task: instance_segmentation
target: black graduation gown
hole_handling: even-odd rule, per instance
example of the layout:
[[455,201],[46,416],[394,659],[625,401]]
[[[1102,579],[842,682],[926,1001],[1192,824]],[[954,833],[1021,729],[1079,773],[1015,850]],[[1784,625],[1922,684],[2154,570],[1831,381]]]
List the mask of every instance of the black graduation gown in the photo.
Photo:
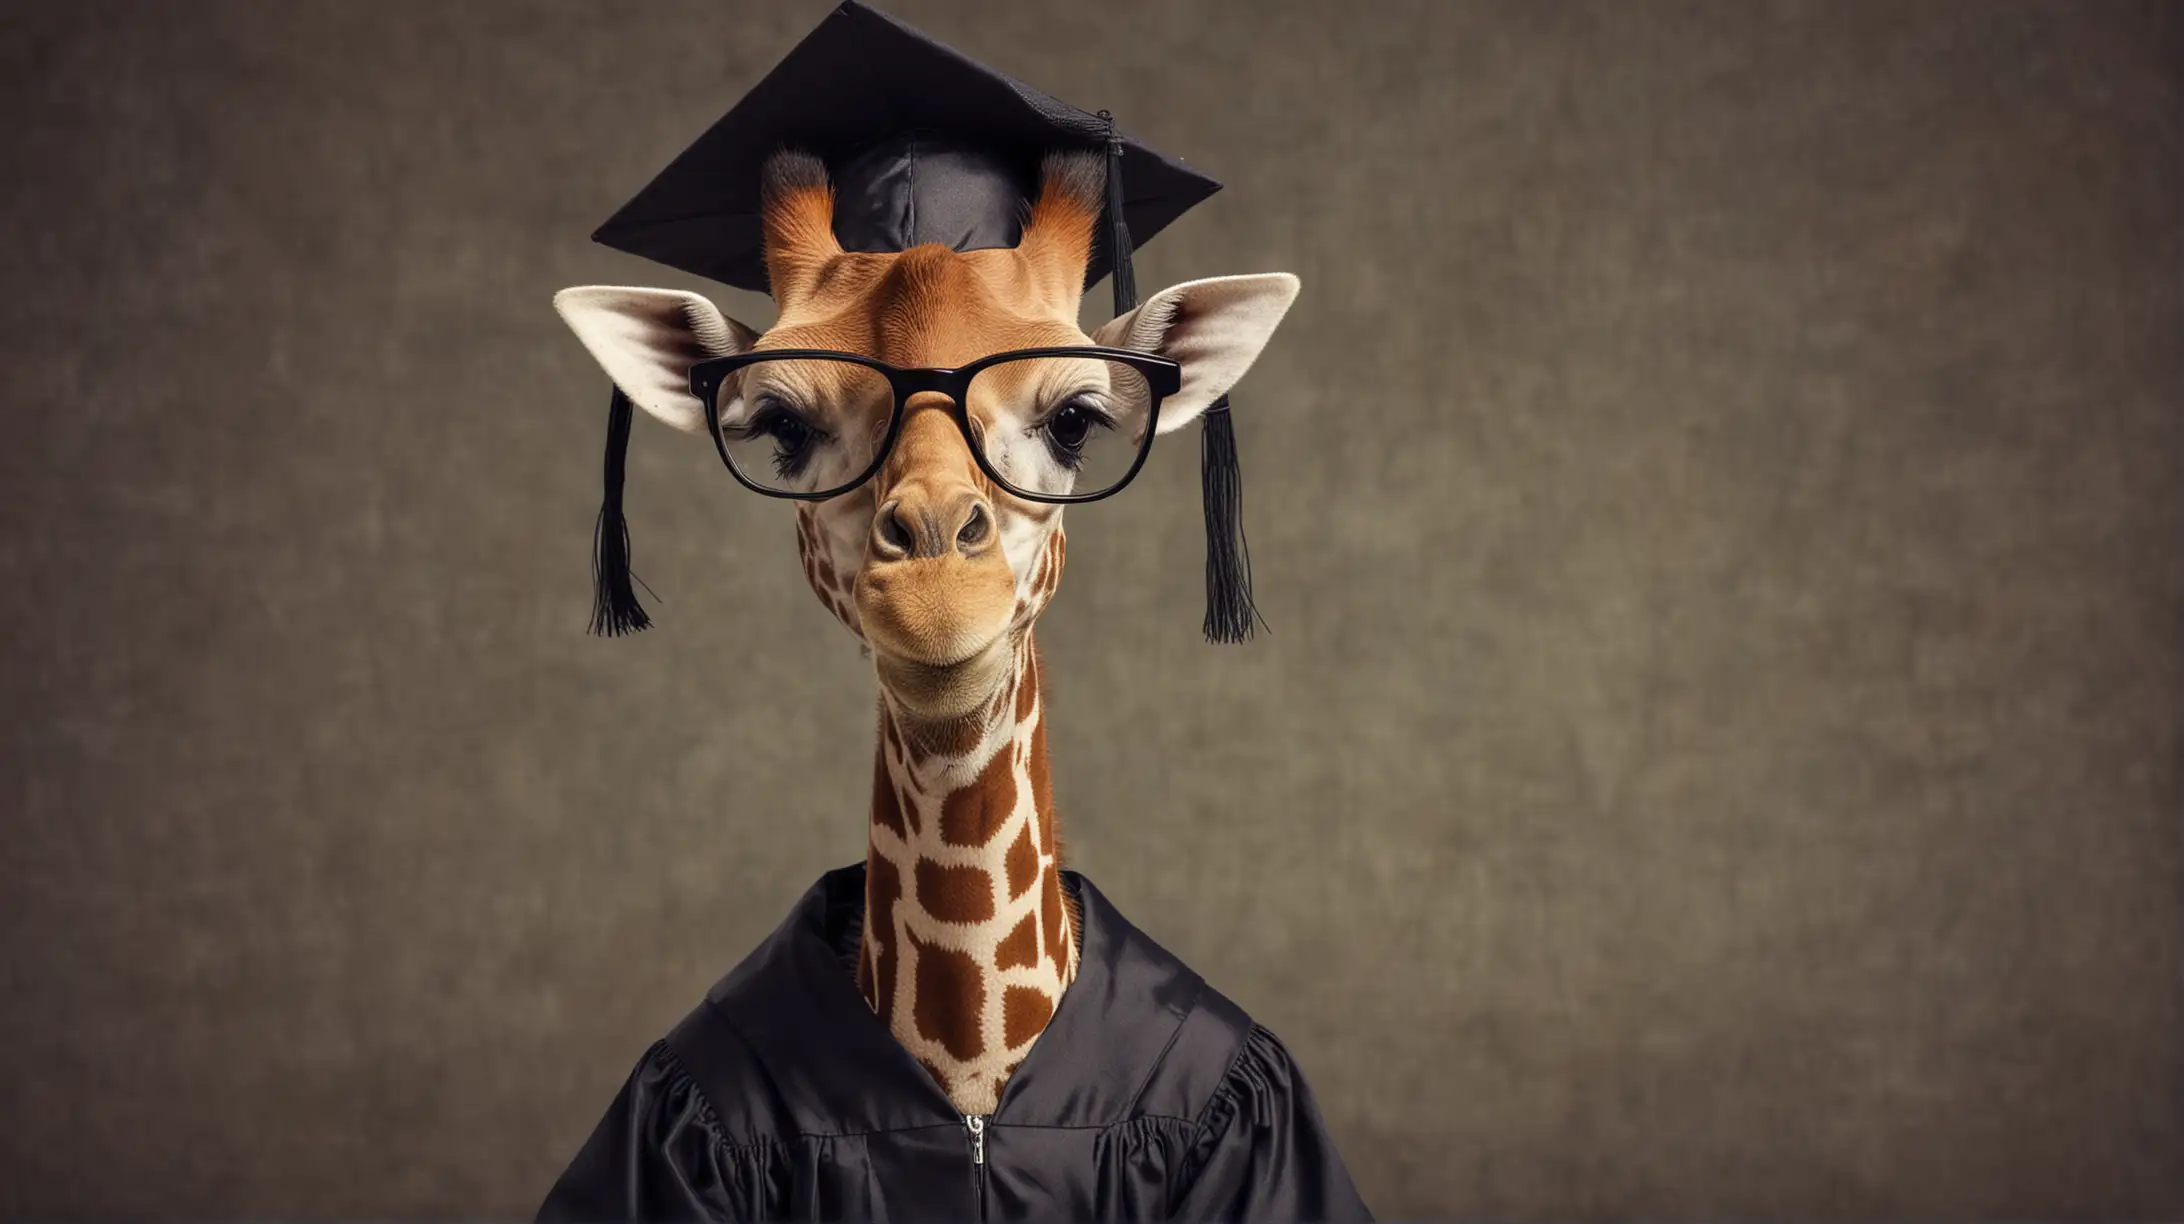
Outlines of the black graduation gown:
[[1083,939],[1077,975],[985,1123],[981,1162],[969,1124],[856,991],[852,971],[864,901],[863,863],[824,874],[778,929],[644,1056],[539,1211],[538,1220],[1371,1220],[1329,1136],[1304,1077],[1278,1039],[1123,918],[1082,875],[1064,871],[1063,880],[1081,902]]

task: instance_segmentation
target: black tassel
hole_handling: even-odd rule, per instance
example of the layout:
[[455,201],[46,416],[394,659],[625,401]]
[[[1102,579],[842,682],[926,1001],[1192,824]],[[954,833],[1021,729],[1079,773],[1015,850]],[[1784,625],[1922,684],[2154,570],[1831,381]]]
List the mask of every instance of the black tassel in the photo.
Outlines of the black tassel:
[[595,596],[590,633],[608,637],[650,628],[651,620],[638,601],[632,584],[631,545],[622,503],[627,448],[633,420],[633,405],[617,386],[612,395],[604,467],[604,497],[595,528],[593,565]]
[[1264,625],[1253,602],[1248,544],[1243,530],[1241,476],[1228,396],[1222,395],[1205,411],[1201,426],[1202,493],[1207,544],[1206,555],[1207,604],[1203,629],[1207,642],[1237,644],[1252,638],[1255,624]]
[[[1203,631],[1209,643],[1238,643],[1251,639],[1255,625],[1265,625],[1253,602],[1248,547],[1243,531],[1241,475],[1227,394],[1223,394],[1204,413],[1201,425],[1202,494],[1206,534],[1206,609]],[[1109,111],[1098,112],[1108,126],[1107,207],[1110,225],[1114,314],[1118,317],[1136,307],[1137,299],[1121,172],[1124,147]]]
[[1136,307],[1137,297],[1132,259],[1134,244],[1128,231],[1122,177],[1124,144],[1116,129],[1110,112],[1103,110],[1097,113],[1107,126],[1107,146],[1106,202],[1111,252],[1111,286],[1113,294],[1113,313],[1117,318]]

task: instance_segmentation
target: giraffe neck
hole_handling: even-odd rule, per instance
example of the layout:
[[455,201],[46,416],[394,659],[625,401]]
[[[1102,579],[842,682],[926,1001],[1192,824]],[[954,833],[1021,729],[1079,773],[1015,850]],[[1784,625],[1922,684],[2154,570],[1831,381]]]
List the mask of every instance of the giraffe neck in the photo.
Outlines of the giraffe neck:
[[1078,932],[1061,888],[1037,658],[1027,630],[993,696],[971,717],[938,724],[917,722],[883,687],[875,762],[865,915],[857,971],[858,988],[902,1044],[925,1066],[963,1114],[991,1114],[1008,1077],[1046,1025],[1076,971]]

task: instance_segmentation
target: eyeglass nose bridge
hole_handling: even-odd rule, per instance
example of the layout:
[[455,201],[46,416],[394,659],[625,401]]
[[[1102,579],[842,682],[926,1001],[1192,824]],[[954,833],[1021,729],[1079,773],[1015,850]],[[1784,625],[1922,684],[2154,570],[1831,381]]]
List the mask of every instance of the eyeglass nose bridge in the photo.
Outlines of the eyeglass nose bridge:
[[914,410],[911,400],[922,395],[940,396],[946,403],[930,405],[949,414],[978,466],[985,468],[984,457],[980,452],[979,431],[969,415],[967,400],[967,378],[961,370],[952,368],[891,368],[884,371],[892,386],[895,400],[882,454],[876,457],[875,474],[886,469],[894,454],[904,426]]
[[952,430],[976,456],[978,431],[969,417],[963,395],[955,388],[942,384],[928,384],[914,388],[904,385],[897,388],[893,410],[880,453],[876,455],[876,473],[889,471],[901,452],[904,436],[910,429],[912,420],[923,410],[936,411],[950,418]]
[[884,371],[893,386],[898,405],[905,405],[914,394],[938,393],[946,396],[960,405],[964,381],[959,370],[952,368],[890,368]]

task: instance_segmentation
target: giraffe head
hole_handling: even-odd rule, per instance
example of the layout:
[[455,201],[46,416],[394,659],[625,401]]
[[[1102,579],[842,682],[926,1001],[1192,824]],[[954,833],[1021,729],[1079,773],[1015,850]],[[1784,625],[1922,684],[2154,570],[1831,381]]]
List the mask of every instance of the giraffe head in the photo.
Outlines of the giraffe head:
[[[820,161],[785,152],[767,162],[764,187],[765,259],[779,319],[763,334],[724,316],[702,296],[680,291],[594,286],[566,289],[555,300],[560,313],[632,402],[678,430],[705,432],[705,408],[689,391],[688,370],[701,359],[751,351],[819,348],[857,354],[898,367],[958,368],[996,351],[1095,344],[1165,355],[1182,367],[1181,389],[1161,405],[1156,431],[1164,434],[1194,420],[1250,367],[1295,297],[1299,282],[1286,273],[1216,278],[1176,284],[1087,335],[1077,323],[1079,301],[1104,194],[1104,159],[1093,153],[1048,156],[1017,247],[959,251],[935,243],[890,253],[844,251],[833,233],[833,192]],[[984,703],[1058,585],[1065,552],[1061,506],[1013,497],[983,473],[942,395],[921,393],[908,401],[893,448],[871,479],[837,498],[797,504],[797,536],[804,572],[820,602],[872,653],[891,697],[909,714],[932,719],[963,718]],[[807,387],[800,407],[835,437],[877,437],[886,427],[893,400],[840,387]],[[1038,402],[1038,389],[979,380],[964,411],[980,433],[1031,430],[1054,406]]]

